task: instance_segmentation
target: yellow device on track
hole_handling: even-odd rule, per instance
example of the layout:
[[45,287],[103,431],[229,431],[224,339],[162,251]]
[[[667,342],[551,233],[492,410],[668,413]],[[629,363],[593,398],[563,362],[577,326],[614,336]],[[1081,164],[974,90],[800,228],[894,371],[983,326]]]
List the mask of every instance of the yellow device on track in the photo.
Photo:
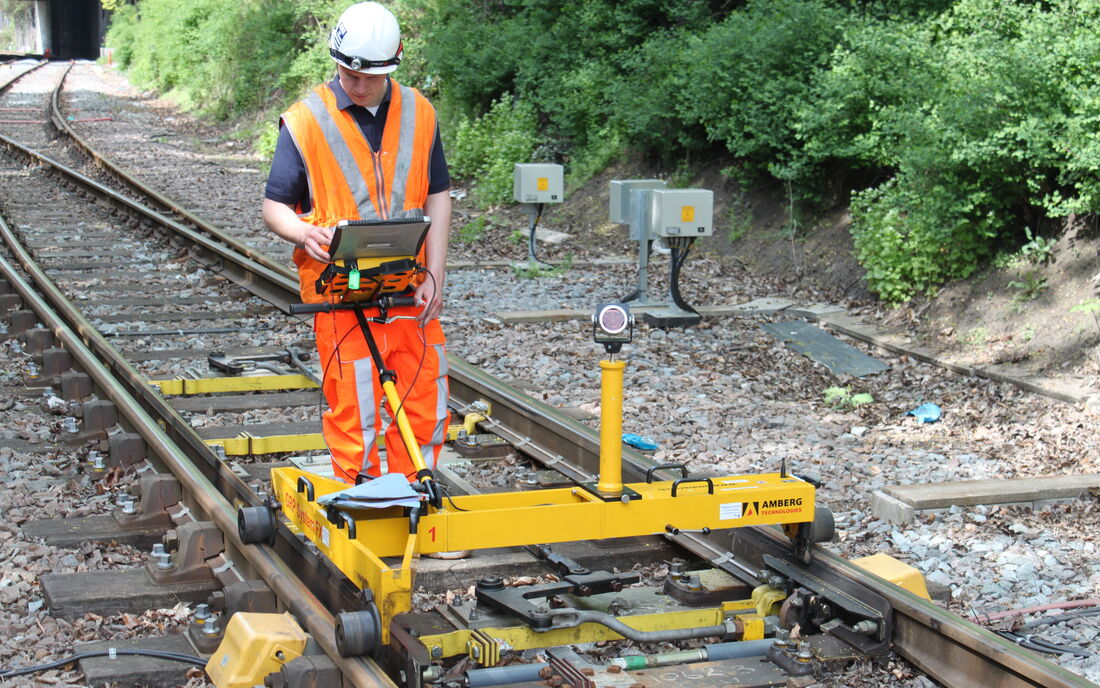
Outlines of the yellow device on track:
[[[603,361],[600,469],[599,480],[561,489],[459,496],[444,499],[413,438],[403,413],[396,418],[417,473],[412,506],[334,507],[328,495],[348,489],[348,485],[289,466],[272,469],[272,501],[268,506],[242,508],[239,513],[240,537],[246,544],[272,541],[278,513],[359,588],[370,593],[366,611],[342,613],[337,618],[337,646],[342,655],[375,654],[390,642],[394,618],[411,610],[415,568],[418,555],[442,552],[641,536],[665,532],[702,531],[763,525],[783,525],[795,546],[795,554],[808,563],[813,543],[830,539],[834,528],[830,511],[815,504],[815,485],[788,472],[722,476],[690,476],[683,464],[658,465],[647,471],[645,481],[623,484],[621,442],[622,361]],[[594,338],[612,356],[631,340],[633,320],[624,304],[604,304],[593,319]],[[530,617],[543,624],[522,637],[511,635],[507,643],[535,647],[548,640],[549,619]],[[359,307],[348,303],[296,305],[291,309],[319,311]],[[508,591],[485,591],[485,598],[508,607]],[[656,480],[654,472],[675,468],[682,472],[677,480]],[[666,616],[662,628],[700,621]],[[383,380],[387,395],[396,394],[391,381]],[[599,579],[612,590],[623,581]],[[586,640],[605,639],[599,628],[597,635],[583,635]],[[722,617],[735,609],[710,611]],[[585,586],[594,589],[597,583],[586,580]],[[384,297],[394,301],[409,297]]]

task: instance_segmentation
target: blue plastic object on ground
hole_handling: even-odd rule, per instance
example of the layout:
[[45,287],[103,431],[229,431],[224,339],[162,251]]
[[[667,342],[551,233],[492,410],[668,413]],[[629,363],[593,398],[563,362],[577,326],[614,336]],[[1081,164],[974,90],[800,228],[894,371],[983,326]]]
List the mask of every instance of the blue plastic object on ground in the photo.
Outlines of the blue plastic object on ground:
[[622,436],[622,441],[627,444],[638,449],[648,451],[656,450],[659,446],[653,439],[633,433],[624,433]]
[[930,423],[938,421],[942,414],[941,408],[936,404],[928,402],[920,405],[914,409],[907,412],[905,415],[910,416],[914,416],[919,422]]

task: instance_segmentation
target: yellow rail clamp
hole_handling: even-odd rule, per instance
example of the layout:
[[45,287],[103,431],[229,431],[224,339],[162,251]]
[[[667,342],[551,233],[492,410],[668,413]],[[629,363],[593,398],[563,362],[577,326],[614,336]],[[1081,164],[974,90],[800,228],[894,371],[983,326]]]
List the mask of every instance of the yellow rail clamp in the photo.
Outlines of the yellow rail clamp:
[[150,380],[149,383],[158,387],[163,396],[210,394],[255,391],[291,390],[300,389],[315,389],[319,386],[305,375],[297,374],[281,375],[235,376],[190,379],[181,378],[158,380]]
[[887,554],[881,552],[870,556],[851,560],[851,563],[892,583],[926,600],[931,600],[924,578],[918,569],[902,562]]
[[784,591],[765,585],[761,585],[754,589],[752,593],[752,600],[759,615],[764,616],[778,614],[780,605],[784,602],[787,596]]
[[472,630],[466,644],[466,654],[476,663],[482,666],[489,667],[496,666],[500,661],[501,643],[496,639],[478,630]]
[[447,432],[446,436],[448,442],[452,442],[456,440],[459,434],[464,428],[463,424],[450,424],[447,428]]
[[222,642],[211,657],[205,669],[212,683],[218,688],[250,688],[263,684],[266,676],[279,670],[281,666],[302,655],[307,642],[307,636],[289,613],[273,614],[238,612],[229,619]]
[[223,447],[227,456],[242,456],[281,453],[288,453],[326,450],[327,446],[321,433],[315,433],[265,436],[259,437],[246,433],[241,433],[238,437],[208,440],[205,442],[209,446],[219,446]]

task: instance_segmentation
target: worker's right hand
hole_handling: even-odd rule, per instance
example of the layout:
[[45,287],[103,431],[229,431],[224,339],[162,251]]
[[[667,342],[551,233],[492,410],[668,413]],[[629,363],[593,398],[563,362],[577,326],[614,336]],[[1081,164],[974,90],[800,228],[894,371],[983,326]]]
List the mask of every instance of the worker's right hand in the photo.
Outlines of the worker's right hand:
[[320,227],[303,223],[307,229],[303,240],[301,246],[311,258],[320,262],[327,263],[332,261],[327,249],[331,243],[334,231],[333,227]]

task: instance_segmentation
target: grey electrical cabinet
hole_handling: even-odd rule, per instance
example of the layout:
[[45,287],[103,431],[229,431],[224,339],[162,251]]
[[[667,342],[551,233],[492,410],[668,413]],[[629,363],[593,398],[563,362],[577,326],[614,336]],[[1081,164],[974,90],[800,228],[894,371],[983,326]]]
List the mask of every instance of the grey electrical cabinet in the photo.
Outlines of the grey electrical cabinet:
[[637,210],[632,202],[631,191],[646,189],[663,189],[667,187],[666,181],[654,179],[647,179],[643,180],[611,180],[609,184],[610,188],[610,221],[617,224],[630,224],[637,219]]
[[516,163],[514,169],[514,199],[521,203],[563,203],[563,169],[561,165],[555,164],[525,163]]
[[649,229],[650,237],[664,237],[669,238],[710,236],[713,232],[713,191],[703,189],[654,189],[650,195]]

